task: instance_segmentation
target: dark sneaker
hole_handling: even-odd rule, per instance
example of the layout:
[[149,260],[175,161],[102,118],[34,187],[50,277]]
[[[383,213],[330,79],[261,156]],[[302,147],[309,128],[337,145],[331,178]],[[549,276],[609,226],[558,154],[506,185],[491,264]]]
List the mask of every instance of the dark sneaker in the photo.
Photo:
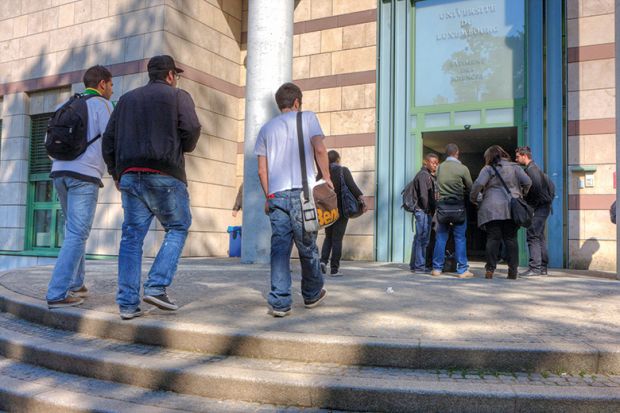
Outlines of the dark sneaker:
[[163,310],[170,311],[174,311],[178,309],[178,307],[175,303],[170,300],[166,293],[159,295],[155,296],[151,295],[147,295],[143,297],[143,301],[147,303],[155,306]]
[[69,294],[75,297],[84,298],[88,297],[89,293],[87,288],[84,284],[83,286],[76,290],[70,291]]
[[139,307],[132,311],[130,310],[121,310],[120,315],[121,319],[126,320],[128,320],[139,317],[143,315],[144,315],[144,311],[142,311]]
[[73,295],[68,295],[65,299],[61,300],[53,301],[47,301],[48,307],[49,309],[76,306],[81,304],[85,301],[81,298],[72,296]]
[[342,276],[342,273],[339,272],[339,269],[335,268],[331,268],[330,272],[330,276],[334,277],[338,277]]
[[531,269],[529,269],[519,274],[519,276],[524,277],[539,276],[542,274],[539,272],[535,271]]
[[320,269],[322,273],[322,274],[326,274],[327,269],[326,268],[326,263],[321,262],[320,265]]
[[327,291],[323,288],[320,293],[319,297],[313,300],[308,300],[304,299],[304,306],[307,308],[313,308],[318,306],[323,301],[327,294]]
[[543,268],[542,270],[541,268],[541,275],[543,276],[547,276],[548,274],[547,268]]
[[281,310],[271,309],[269,312],[272,316],[278,318],[285,317],[291,314],[291,308],[289,308],[287,309]]

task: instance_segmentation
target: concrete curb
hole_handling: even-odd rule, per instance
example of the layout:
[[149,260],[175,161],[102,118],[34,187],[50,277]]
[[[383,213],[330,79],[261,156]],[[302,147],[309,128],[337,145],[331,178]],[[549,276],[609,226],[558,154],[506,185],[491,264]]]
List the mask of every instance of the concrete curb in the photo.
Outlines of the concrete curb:
[[124,322],[114,315],[97,311],[72,308],[49,310],[43,301],[24,296],[0,286],[0,311],[7,312],[26,320],[56,328],[95,336],[195,352],[265,359],[274,359],[354,365],[423,369],[465,368],[504,371],[551,371],[601,373],[620,373],[620,347],[615,344],[596,345],[561,343],[484,343],[385,339],[293,333],[281,333],[237,330],[214,325],[169,322],[144,318]]
[[415,380],[391,377],[373,379],[338,375],[297,373],[282,371],[275,364],[272,370],[254,370],[217,363],[195,364],[188,360],[128,354],[100,348],[74,345],[69,341],[61,343],[12,331],[0,331],[0,353],[9,358],[59,371],[151,389],[159,389],[211,398],[241,400],[250,402],[350,410],[365,410],[399,412],[420,411],[465,412],[470,411],[485,412],[533,410],[594,412],[617,411],[620,407],[620,395],[617,388],[574,387],[570,388],[466,382],[440,382]]

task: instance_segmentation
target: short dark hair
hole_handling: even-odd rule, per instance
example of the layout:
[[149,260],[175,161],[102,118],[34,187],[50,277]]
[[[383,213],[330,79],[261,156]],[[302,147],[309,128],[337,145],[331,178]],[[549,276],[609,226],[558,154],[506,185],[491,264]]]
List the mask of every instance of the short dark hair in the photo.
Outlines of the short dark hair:
[[99,83],[103,80],[107,82],[112,79],[112,75],[110,71],[106,68],[100,65],[96,65],[86,70],[83,77],[83,82],[86,88],[96,88]]
[[532,155],[531,150],[529,146],[521,146],[523,147],[518,147],[515,152],[519,155],[526,156],[531,159],[532,157]]
[[454,143],[448,143],[445,148],[445,152],[446,156],[453,156],[459,153],[459,147]]
[[337,162],[340,158],[340,157],[339,153],[335,150],[330,150],[328,153],[328,155],[329,163],[333,163]]
[[503,159],[511,161],[510,155],[499,145],[493,145],[487,149],[484,153],[485,165],[496,165]]
[[439,156],[437,154],[430,152],[425,155],[424,160],[428,161],[432,158],[439,159]]
[[278,106],[280,110],[293,107],[295,99],[298,99],[301,105],[302,99],[302,93],[299,87],[293,83],[289,82],[285,83],[279,87],[275,95],[275,99]]

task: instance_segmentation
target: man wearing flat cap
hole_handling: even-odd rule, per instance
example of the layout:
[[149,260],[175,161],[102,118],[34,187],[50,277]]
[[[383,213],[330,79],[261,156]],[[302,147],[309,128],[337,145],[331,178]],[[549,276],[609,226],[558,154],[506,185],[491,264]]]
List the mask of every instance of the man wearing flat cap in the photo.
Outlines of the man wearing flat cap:
[[167,296],[166,288],[172,283],[191,222],[190,204],[186,178],[184,153],[194,151],[201,129],[192,98],[186,91],[177,88],[177,82],[183,70],[179,69],[170,55],[160,55],[150,59],[148,66],[149,84],[128,92],[120,98],[103,136],[102,149],[107,168],[121,194],[124,213],[118,263],[118,289],[116,301],[119,306],[121,319],[126,320],[141,316],[143,312],[140,308],[140,293],[142,246],[153,217],[157,218],[165,230],[165,237],[144,284],[143,301],[164,310],[173,311],[179,307]]

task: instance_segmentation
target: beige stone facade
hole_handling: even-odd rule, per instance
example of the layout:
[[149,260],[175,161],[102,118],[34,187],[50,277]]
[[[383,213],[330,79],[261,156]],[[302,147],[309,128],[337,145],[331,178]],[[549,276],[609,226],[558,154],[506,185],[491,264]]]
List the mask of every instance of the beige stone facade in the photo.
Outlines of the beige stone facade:
[[[0,157],[0,224],[4,235],[0,241],[0,251],[35,255],[46,254],[44,249],[28,247],[29,222],[33,213],[28,194],[32,182],[29,170],[31,117],[50,112],[72,93],[82,91],[81,75],[86,68],[98,63],[109,67],[114,75],[114,101],[127,91],[147,82],[146,61],[155,54],[171,54],[186,71],[180,84],[194,99],[203,129],[197,149],[186,157],[193,221],[183,256],[222,256],[228,253],[227,225],[241,225],[242,219],[231,217],[231,209],[243,172],[243,138],[245,69],[248,3],[241,0],[111,0],[89,1],[49,0],[43,1],[11,0],[0,3],[0,88],[2,129]],[[303,80],[304,108],[318,113],[330,147],[338,150],[372,205],[374,192],[375,80],[376,60],[376,1],[301,0],[295,9],[294,81]],[[87,253],[95,255],[117,255],[123,213],[119,194],[115,189],[110,177],[106,176],[90,238],[87,245]],[[373,217],[371,213],[349,225],[344,258],[373,258]],[[163,236],[163,229],[155,222],[145,242],[145,254],[153,257]],[[317,30],[316,23],[330,18],[329,28]],[[361,74],[362,78],[352,79],[350,74]]]
[[568,109],[568,191],[569,197],[568,230],[569,245],[568,264],[571,268],[614,270],[616,265],[616,228],[609,220],[609,207],[615,198],[614,175],[616,169],[615,142],[615,108],[614,5],[614,0],[568,0],[567,5],[568,85],[567,97]]
[[[72,92],[81,91],[81,72],[93,64],[105,64],[114,74],[115,91],[112,100],[147,81],[146,63],[153,54],[171,54],[186,71],[179,85],[193,95],[203,129],[197,149],[186,157],[193,223],[183,256],[225,256],[228,248],[227,225],[242,225],[241,215],[233,219],[230,211],[243,176],[243,156],[248,13],[248,0],[100,0],[96,1],[48,0],[7,0],[0,2],[0,118],[2,122],[0,156],[0,251],[38,255],[40,251],[28,251],[29,189],[30,120],[33,115],[49,112]],[[298,0],[295,6],[292,75],[304,92],[303,108],[317,112],[330,149],[337,150],[371,205],[369,213],[349,223],[344,243],[344,259],[374,259],[375,219],[377,104],[377,0]],[[576,268],[607,269],[615,268],[615,227],[609,223],[608,208],[614,198],[613,175],[615,168],[614,2],[610,0],[567,0],[567,144],[568,266]],[[122,217],[120,198],[110,179],[106,176],[87,252],[96,255],[117,255]],[[145,245],[146,255],[154,255],[164,231],[154,223]]]

